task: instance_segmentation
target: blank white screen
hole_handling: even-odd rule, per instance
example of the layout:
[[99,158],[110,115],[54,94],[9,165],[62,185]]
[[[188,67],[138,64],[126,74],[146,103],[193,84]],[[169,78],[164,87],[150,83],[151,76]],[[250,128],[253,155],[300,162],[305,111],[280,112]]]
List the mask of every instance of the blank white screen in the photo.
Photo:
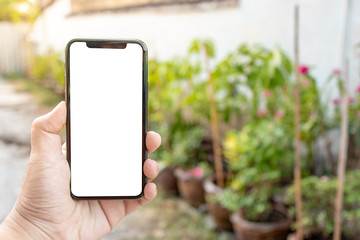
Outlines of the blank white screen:
[[70,47],[70,111],[71,151],[71,188],[74,195],[79,197],[94,196],[138,196],[142,191],[142,93],[143,51],[141,46],[135,43],[128,43],[126,49],[88,48],[85,42],[74,42]]

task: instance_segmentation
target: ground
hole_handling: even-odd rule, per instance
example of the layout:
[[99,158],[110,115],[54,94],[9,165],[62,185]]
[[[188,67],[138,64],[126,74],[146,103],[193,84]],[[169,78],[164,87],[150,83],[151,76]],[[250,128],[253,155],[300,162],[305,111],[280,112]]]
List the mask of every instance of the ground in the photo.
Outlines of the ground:
[[13,86],[9,84],[2,79],[0,79],[0,187],[1,191],[0,198],[0,220],[3,220],[4,218],[10,210],[15,201],[20,189],[29,155],[30,149],[30,129],[32,121],[41,111],[31,99],[31,96],[25,93],[16,92]]
[[[39,99],[18,89],[24,90],[22,86],[15,82],[10,82],[0,78],[0,222],[4,219],[15,202],[21,187],[30,151],[30,131],[32,121],[38,116],[48,112],[51,108],[38,104]],[[212,221],[208,214],[191,207],[179,198],[164,196],[160,191],[159,196],[152,202],[124,219],[104,240],[118,240],[127,239],[138,240],[147,239],[151,240],[160,239],[174,240],[209,239],[233,239],[232,235],[225,233],[217,233],[212,229],[213,225]]]

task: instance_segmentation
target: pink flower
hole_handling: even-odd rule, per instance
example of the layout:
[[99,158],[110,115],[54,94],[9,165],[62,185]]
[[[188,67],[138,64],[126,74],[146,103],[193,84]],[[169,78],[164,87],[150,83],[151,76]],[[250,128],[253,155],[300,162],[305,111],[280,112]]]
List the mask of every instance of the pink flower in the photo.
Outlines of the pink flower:
[[268,89],[265,89],[263,92],[263,96],[267,99],[268,98],[272,95],[272,90]]
[[334,75],[340,76],[339,75],[341,74],[341,70],[339,69],[334,69],[332,73]]
[[193,168],[189,170],[188,171],[189,174],[197,178],[202,178],[204,175],[204,170],[200,167],[197,167]]
[[341,103],[341,99],[337,98],[336,98],[332,100],[332,103],[335,105],[337,105]]
[[278,110],[275,112],[275,116],[279,118],[282,118],[285,114],[286,113],[282,110]]
[[309,79],[308,78],[304,78],[306,79],[303,79],[302,83],[303,87],[308,87],[310,84],[311,83]]
[[264,117],[267,113],[267,109],[259,109],[257,114],[259,118]]
[[360,93],[360,84],[359,84],[356,89],[356,93]]
[[299,71],[301,75],[308,75],[309,67],[306,65],[300,65],[298,69],[298,71]]
[[[336,98],[332,100],[332,103],[336,105],[340,104],[342,101],[342,99],[340,98]],[[353,102],[354,104],[354,98],[352,97],[348,97],[348,103],[352,104]]]

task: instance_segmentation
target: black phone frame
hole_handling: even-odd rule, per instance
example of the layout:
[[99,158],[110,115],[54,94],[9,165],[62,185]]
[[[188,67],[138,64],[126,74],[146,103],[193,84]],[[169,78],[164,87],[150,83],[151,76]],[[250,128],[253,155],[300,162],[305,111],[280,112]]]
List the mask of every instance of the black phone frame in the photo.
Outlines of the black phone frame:
[[148,105],[148,50],[146,45],[143,41],[136,39],[99,39],[77,38],[69,41],[66,46],[65,53],[65,100],[67,108],[66,125],[66,156],[70,169],[70,177],[71,175],[71,114],[70,103],[71,99],[70,86],[70,48],[73,43],[78,42],[97,42],[105,44],[110,42],[125,43],[134,43],[139,45],[142,47],[143,57],[142,90],[142,190],[140,194],[135,196],[77,196],[72,193],[71,188],[71,178],[70,181],[70,194],[73,199],[78,200],[89,200],[132,199],[141,199],[144,195],[144,188],[147,182],[147,178],[144,174],[144,163],[147,158],[146,139],[148,120],[147,121]]

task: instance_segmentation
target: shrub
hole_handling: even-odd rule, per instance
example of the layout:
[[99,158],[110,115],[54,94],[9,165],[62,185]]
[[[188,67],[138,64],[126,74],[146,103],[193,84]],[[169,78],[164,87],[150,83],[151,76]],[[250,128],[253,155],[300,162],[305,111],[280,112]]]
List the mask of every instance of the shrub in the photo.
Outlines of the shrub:
[[180,130],[173,132],[170,143],[169,141],[170,147],[168,145],[169,151],[160,151],[158,156],[162,160],[168,165],[175,165],[187,169],[195,167],[199,165],[200,163],[205,161],[205,155],[201,148],[201,144],[204,137],[204,131],[201,127],[197,126],[190,126],[190,125]]
[[229,132],[224,142],[224,153],[228,164],[228,168],[232,176],[229,183],[229,186],[217,199],[222,205],[231,211],[242,209],[245,210],[245,218],[252,221],[257,221],[265,214],[271,212],[271,199],[280,189],[280,180],[291,178],[293,154],[291,134],[289,134],[289,129],[277,123],[266,120],[252,122],[248,124],[239,132]]
[[[302,221],[305,235],[308,236],[315,234],[322,235],[326,238],[333,233],[334,219],[334,203],[337,185],[337,179],[334,177],[324,177],[310,176],[303,179],[301,184],[303,204],[303,217]],[[343,225],[343,233],[347,236],[351,237],[360,234],[360,205],[359,201],[360,197],[360,170],[355,170],[347,173],[344,188],[344,205],[342,215]],[[294,186],[291,186],[286,192],[285,202],[290,205],[289,212],[295,218],[295,193]]]
[[47,54],[34,56],[31,62],[29,74],[31,79],[35,82],[43,85],[43,86],[51,88],[55,90],[63,89],[65,82],[65,72],[64,61],[63,61],[60,53],[50,50]]

